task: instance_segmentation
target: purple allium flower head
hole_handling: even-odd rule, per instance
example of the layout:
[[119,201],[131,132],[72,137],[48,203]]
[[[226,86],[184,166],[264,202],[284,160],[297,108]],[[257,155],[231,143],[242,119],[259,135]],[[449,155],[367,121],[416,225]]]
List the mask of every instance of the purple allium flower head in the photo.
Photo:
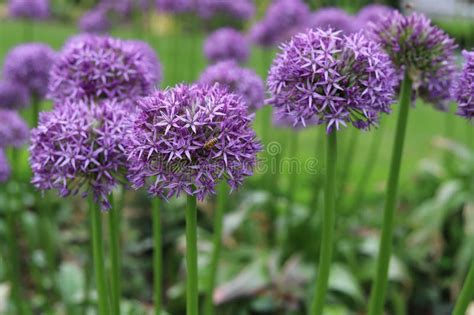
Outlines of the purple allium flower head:
[[253,17],[256,11],[254,1],[252,0],[237,0],[239,1],[231,0],[196,0],[195,6],[197,11],[198,15],[205,19],[209,19],[219,14],[223,14],[236,19],[241,20],[247,20]]
[[245,176],[251,175],[256,163],[256,154],[261,148],[251,127],[253,116],[248,115],[246,107],[241,98],[222,89],[217,85],[212,86],[190,85],[179,85],[174,88],[156,92],[151,96],[139,99],[139,110],[129,142],[130,178],[134,188],[147,186],[150,193],[165,198],[184,193],[197,196],[201,200],[213,192],[218,180],[225,179],[234,190],[241,184]]
[[376,122],[380,112],[389,112],[394,95],[394,87],[397,82],[389,58],[380,48],[377,44],[365,38],[364,34],[358,33],[345,36],[331,30],[310,29],[303,33],[295,35],[289,43],[282,45],[282,51],[275,59],[269,73],[268,84],[271,95],[268,103],[276,107],[278,115],[291,117],[294,126],[303,125],[308,121],[327,125],[327,131],[338,129],[350,122],[359,129],[366,129]]
[[312,14],[309,18],[307,26],[311,28],[320,28],[325,29],[330,28],[334,30],[341,31],[345,34],[349,34],[355,32],[356,25],[355,18],[342,9],[334,7],[326,7],[320,9]]
[[99,36],[92,35],[78,37],[68,42],[63,49],[58,59],[52,67],[49,88],[49,97],[59,104],[66,100],[96,101],[103,99],[130,100],[149,94],[159,79],[156,65],[152,62],[148,51],[144,51],[136,42],[117,39],[106,36]]
[[84,14],[79,21],[79,28],[82,32],[91,33],[105,33],[109,31],[111,27],[111,22],[110,24],[109,18],[107,14],[107,11],[101,8],[95,8],[84,13]]
[[193,0],[156,0],[156,5],[158,9],[159,10],[164,12],[173,13],[181,13],[189,11],[193,8]]
[[269,7],[263,19],[254,25],[250,32],[250,36],[253,42],[265,46],[271,46],[276,45],[290,38],[290,37],[304,28],[310,14],[309,8],[303,0],[275,0]]
[[465,63],[463,67],[462,71],[457,79],[453,85],[452,90],[453,97],[458,104],[457,114],[468,119],[472,120],[474,117],[474,52],[462,51],[463,55],[465,59]]
[[380,4],[369,4],[362,8],[358,13],[356,17],[356,24],[358,29],[367,29],[369,23],[380,23],[383,19],[394,11],[394,9],[388,6]]
[[450,99],[449,91],[455,74],[455,54],[456,44],[447,34],[437,27],[432,25],[431,21],[422,14],[414,13],[408,16],[403,16],[398,11],[394,11],[380,22],[371,25],[373,37],[389,55],[400,77],[403,77],[403,72],[407,71],[413,81],[415,90],[422,99],[434,104],[437,108],[445,109]]
[[0,183],[4,183],[4,182],[8,181],[8,180],[10,176],[11,170],[7,159],[5,153],[3,149],[0,149]]
[[17,46],[8,53],[4,61],[4,66],[3,73],[5,79],[14,83],[23,85],[28,88],[29,92],[36,97],[42,98],[46,95],[49,81],[49,73],[55,58],[56,54],[48,45],[40,43],[29,43]]
[[201,75],[200,82],[204,84],[211,85],[219,83],[221,87],[227,88],[231,92],[241,97],[250,112],[256,111],[264,105],[265,88],[262,79],[252,70],[240,67],[235,61],[229,60],[227,61],[222,61],[214,65],[208,67]]
[[30,105],[30,96],[27,88],[20,84],[11,82],[4,80],[0,82],[0,108],[5,109],[18,110],[26,107]]
[[249,44],[243,34],[232,28],[222,28],[209,35],[204,45],[204,52],[208,60],[215,62],[231,59],[241,62],[245,62],[248,58],[250,53],[250,49]]
[[46,19],[50,16],[49,0],[9,0],[8,5],[8,12],[10,17],[17,18],[22,18],[26,19],[39,20]]
[[127,156],[123,144],[132,122],[129,111],[125,110],[125,106],[117,106],[114,100],[104,100],[100,106],[92,103],[90,107],[86,102],[73,103],[67,102],[61,106],[57,106],[52,112],[45,112],[40,114],[39,126],[32,131],[30,150],[30,164],[34,173],[32,182],[39,190],[57,189],[60,196],[64,197],[82,192],[84,196],[92,192],[96,201],[101,203],[104,209],[111,208],[106,198],[117,184],[125,180],[127,165]]
[[28,140],[29,132],[28,126],[16,111],[10,110],[0,109],[0,148],[5,148],[11,146],[18,148],[25,144]]

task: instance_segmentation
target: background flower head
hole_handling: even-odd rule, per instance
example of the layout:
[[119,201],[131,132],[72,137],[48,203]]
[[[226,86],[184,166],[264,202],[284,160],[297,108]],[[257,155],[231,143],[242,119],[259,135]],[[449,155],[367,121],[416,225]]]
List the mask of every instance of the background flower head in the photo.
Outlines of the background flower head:
[[16,18],[20,18],[38,20],[46,19],[50,16],[49,0],[8,0],[8,10],[9,16]]
[[181,13],[189,11],[193,8],[193,0],[156,0],[156,5],[159,11],[161,11],[171,13]]
[[379,46],[360,33],[345,36],[331,30],[310,29],[306,32],[295,35],[289,43],[282,45],[282,50],[275,59],[269,73],[268,84],[271,95],[268,103],[276,107],[278,115],[287,116],[292,119],[294,126],[305,125],[308,120],[326,124],[328,130],[338,129],[350,122],[357,128],[365,129],[376,123],[380,112],[389,112],[394,95],[395,76],[388,56],[381,50]]
[[115,101],[105,100],[100,106],[87,104],[83,102],[77,103],[67,102],[61,106],[57,106],[52,112],[45,112],[40,114],[39,126],[32,130],[30,150],[30,162],[33,172],[32,183],[40,190],[56,189],[62,197],[83,192],[84,196],[92,193],[96,201],[101,203],[104,208],[109,208],[108,196],[116,185],[125,180],[127,165],[127,157],[123,143],[127,132],[131,126],[131,113],[125,110],[125,106],[116,106]]
[[8,81],[4,80],[0,82],[0,108],[3,109],[18,110],[26,107],[30,105],[30,97],[28,89],[21,84],[15,83]]
[[5,153],[3,149],[0,149],[0,183],[4,183],[4,182],[8,181],[8,180],[10,176],[11,170],[7,159]]
[[463,51],[463,54],[465,61],[462,71],[452,87],[452,91],[453,97],[456,101],[458,105],[457,114],[468,119],[474,119],[474,52]]
[[388,6],[376,3],[373,4],[367,5],[358,11],[356,18],[356,24],[358,29],[368,30],[369,23],[379,23],[390,14],[395,10]]
[[107,10],[103,9],[102,7],[98,7],[88,11],[84,13],[79,22],[79,28],[82,32],[93,33],[105,33],[109,31],[111,27],[111,23],[108,16]]
[[348,14],[345,10],[335,7],[326,7],[318,10],[310,15],[307,27],[314,28],[320,28],[325,29],[330,28],[334,30],[341,31],[345,34],[349,34],[355,31],[356,27],[356,22],[354,17]]
[[195,0],[195,8],[199,16],[205,19],[210,19],[217,15],[225,15],[233,18],[239,20],[247,20],[251,18],[255,13],[255,5],[253,0],[237,0],[239,1],[231,0]]
[[240,62],[244,62],[248,59],[250,52],[249,44],[243,34],[236,30],[231,28],[222,28],[209,35],[204,45],[204,53],[209,61],[214,62],[231,59]]
[[262,80],[253,70],[240,67],[235,61],[230,60],[228,61],[222,61],[214,65],[209,66],[201,75],[200,82],[204,84],[211,85],[219,83],[221,87],[227,88],[231,92],[241,97],[250,112],[255,111],[263,106],[264,102],[265,90],[264,84]]
[[159,77],[157,68],[158,60],[153,61],[148,50],[143,50],[143,45],[139,45],[135,42],[117,39],[106,36],[89,35],[77,37],[66,44],[52,68],[49,89],[49,97],[60,104],[65,100],[72,100],[95,101],[103,99],[130,100],[148,94],[158,82]]
[[194,195],[201,199],[214,192],[215,186],[219,180],[226,180],[234,190],[242,183],[245,176],[251,175],[256,162],[256,154],[261,148],[251,127],[252,117],[248,115],[246,107],[239,97],[224,90],[217,86],[179,85],[174,88],[156,92],[151,96],[139,99],[139,109],[130,140],[129,147],[131,166],[131,180],[135,188],[146,186],[151,194],[166,198],[183,193]]
[[25,122],[16,111],[10,110],[0,109],[0,148],[5,148],[11,146],[18,148],[24,145],[28,141],[29,131],[27,124]]
[[420,13],[413,13],[408,16],[404,16],[397,11],[393,12],[380,22],[372,25],[372,34],[374,38],[382,47],[390,57],[401,79],[406,70],[413,81],[415,90],[420,97],[426,101],[434,104],[436,108],[445,109],[450,99],[449,91],[455,74],[455,55],[456,43],[444,31],[433,25],[429,19]]
[[49,81],[49,73],[55,58],[57,54],[48,45],[41,43],[28,43],[17,46],[10,51],[5,58],[3,73],[5,79],[14,83],[22,85],[28,88],[29,92],[36,97],[42,98],[46,95]]

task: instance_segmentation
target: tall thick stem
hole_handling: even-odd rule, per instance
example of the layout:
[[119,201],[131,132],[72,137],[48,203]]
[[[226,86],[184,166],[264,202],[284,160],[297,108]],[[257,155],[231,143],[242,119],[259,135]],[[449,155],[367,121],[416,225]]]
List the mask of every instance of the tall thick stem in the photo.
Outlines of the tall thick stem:
[[335,217],[335,195],[336,175],[337,153],[337,142],[336,131],[334,130],[328,134],[328,142],[326,154],[326,180],[324,200],[325,206],[323,217],[323,226],[321,242],[321,249],[319,266],[315,294],[312,305],[312,315],[321,315],[323,312],[328,285],[333,250]]
[[470,267],[468,274],[462,289],[459,297],[456,303],[454,310],[452,314],[455,315],[462,315],[466,314],[466,311],[470,303],[474,298],[474,259]]
[[186,315],[198,315],[198,280],[197,257],[197,205],[195,196],[187,196],[186,219],[186,254],[187,276],[187,304]]
[[116,201],[112,193],[110,199],[112,207],[107,214],[108,220],[109,229],[110,255],[110,272],[111,294],[111,307],[113,314],[121,314],[120,310],[121,292],[121,269],[120,238],[120,220],[119,215],[120,211],[118,208],[119,203],[115,202]]
[[400,107],[395,138],[393,146],[392,158],[390,172],[387,187],[387,191],[383,219],[382,234],[379,249],[376,273],[369,303],[369,315],[378,315],[382,314],[385,300],[388,278],[388,272],[392,246],[392,238],[394,227],[394,215],[397,199],[399,178],[407,123],[412,90],[412,82],[408,74],[405,73],[400,96]]
[[161,301],[162,291],[162,246],[161,223],[161,218],[160,199],[156,198],[152,198],[152,209],[153,231],[153,272],[154,290],[153,294],[154,298],[154,307],[156,315],[161,315],[161,309],[162,305]]

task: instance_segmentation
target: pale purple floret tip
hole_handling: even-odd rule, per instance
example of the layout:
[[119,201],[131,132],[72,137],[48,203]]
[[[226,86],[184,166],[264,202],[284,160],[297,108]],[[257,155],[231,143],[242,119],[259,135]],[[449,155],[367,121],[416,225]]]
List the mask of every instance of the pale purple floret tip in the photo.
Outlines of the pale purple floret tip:
[[4,81],[0,81],[0,108],[2,109],[19,110],[24,108],[30,105],[30,97],[29,92],[27,88],[20,84],[8,81],[2,80]]
[[379,114],[390,112],[390,106],[394,97],[394,87],[397,82],[389,58],[380,48],[377,44],[367,39],[360,33],[345,36],[331,30],[311,29],[306,32],[295,35],[289,43],[282,45],[282,50],[275,59],[269,73],[268,84],[271,95],[268,103],[276,107],[277,115],[284,116],[293,121],[294,126],[305,125],[309,122],[327,125],[327,131],[338,129],[351,123],[357,128],[366,129],[377,123]]
[[452,90],[453,97],[456,101],[458,105],[457,114],[468,119],[472,120],[474,117],[474,52],[463,51],[463,55],[465,59],[465,63],[462,70],[454,84]]
[[200,82],[204,84],[211,85],[219,83],[221,87],[227,88],[231,92],[241,97],[250,112],[253,112],[260,108],[264,105],[265,87],[262,79],[251,69],[243,68],[234,61],[222,61],[214,65],[209,66],[201,75]]
[[4,150],[0,148],[0,183],[4,183],[4,182],[8,181],[11,171],[7,158],[6,158]]
[[119,101],[125,100],[129,101],[149,93],[153,90],[160,77],[157,60],[153,60],[148,50],[144,50],[142,46],[133,41],[121,40],[106,36],[84,35],[68,42],[63,49],[57,61],[52,67],[49,88],[49,97],[54,101],[59,103],[68,100],[98,101],[104,99],[115,99]]
[[248,59],[250,52],[249,43],[243,34],[231,28],[222,28],[209,35],[204,45],[204,52],[208,60],[214,63],[223,60],[235,60],[242,63]]
[[127,170],[127,157],[123,143],[131,124],[130,113],[113,101],[104,101],[99,106],[95,104],[91,106],[83,102],[75,103],[66,103],[61,106],[57,106],[52,112],[45,112],[40,114],[39,126],[32,131],[30,151],[30,163],[33,173],[32,183],[40,190],[56,189],[61,197],[80,193],[84,196],[92,194],[96,202],[101,203],[104,209],[110,208],[108,196],[116,185],[124,183]]
[[216,184],[221,180],[226,180],[234,190],[241,185],[245,177],[251,175],[256,164],[256,155],[261,148],[251,127],[253,117],[248,115],[246,107],[239,97],[224,90],[217,86],[179,85],[173,88],[156,92],[151,96],[139,99],[139,109],[129,143],[129,159],[131,163],[130,178],[134,188],[146,186],[151,194],[164,198],[169,198],[183,193],[196,196],[201,200],[214,193]]
[[28,141],[29,131],[27,124],[25,122],[16,111],[10,110],[0,109],[0,148],[5,148],[9,146],[13,147],[18,148],[22,146]]

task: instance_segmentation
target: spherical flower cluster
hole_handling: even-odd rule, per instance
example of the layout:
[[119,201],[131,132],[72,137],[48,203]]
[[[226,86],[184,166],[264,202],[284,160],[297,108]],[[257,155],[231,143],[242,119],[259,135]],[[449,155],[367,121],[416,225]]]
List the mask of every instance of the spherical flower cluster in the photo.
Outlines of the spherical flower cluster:
[[159,10],[164,12],[175,13],[181,13],[189,11],[193,8],[193,1],[191,0],[156,0],[156,5],[158,9]]
[[105,33],[109,31],[111,27],[111,23],[107,14],[106,10],[100,8],[96,8],[89,11],[85,12],[79,21],[79,28],[82,32],[91,33]]
[[0,109],[0,148],[5,148],[11,146],[18,148],[25,144],[27,142],[29,134],[29,130],[27,125],[16,111]]
[[457,114],[468,119],[474,119],[474,52],[463,51],[463,55],[465,59],[465,63],[463,69],[458,78],[453,85],[452,90],[453,98],[457,101],[458,105]]
[[10,17],[16,18],[20,18],[38,20],[46,19],[50,16],[49,0],[9,0],[8,5],[8,12]]
[[241,97],[250,112],[256,111],[264,105],[265,88],[262,79],[252,70],[240,67],[235,61],[223,61],[207,68],[202,74],[199,81],[204,84],[211,85],[218,83],[222,87],[226,88],[231,92]]
[[63,49],[57,61],[52,67],[49,88],[49,97],[55,101],[72,100],[97,101],[103,99],[130,100],[148,94],[158,82],[159,77],[156,67],[158,61],[152,62],[149,52],[143,50],[143,45],[138,45],[134,42],[117,39],[106,36],[97,36],[92,35],[78,37],[68,42]]
[[11,81],[0,81],[0,108],[4,109],[17,110],[27,107],[30,103],[30,96],[27,89],[22,85],[10,82]]
[[251,127],[252,117],[248,115],[246,107],[238,96],[228,93],[218,86],[178,85],[177,87],[157,92],[153,95],[139,100],[139,110],[130,139],[129,150],[131,181],[136,189],[146,185],[150,193],[165,198],[184,193],[197,196],[201,200],[213,192],[218,180],[226,179],[232,189],[236,189],[242,182],[245,176],[251,175],[256,163],[256,154],[261,148]]
[[357,13],[356,20],[356,24],[358,29],[367,30],[369,23],[378,23],[380,22],[395,10],[391,7],[380,4],[369,4],[364,7]]
[[446,107],[450,99],[449,91],[455,72],[455,54],[456,44],[447,34],[437,27],[432,25],[431,21],[422,14],[414,13],[408,16],[401,15],[398,11],[394,11],[379,23],[372,25],[371,30],[375,40],[380,43],[382,47],[388,54],[399,73],[400,78],[403,77],[403,72],[407,72],[413,81],[413,85],[421,98],[442,109]]
[[94,104],[90,106],[84,102],[72,103],[67,102],[61,106],[56,107],[52,112],[45,112],[40,114],[39,126],[32,131],[30,151],[30,162],[33,172],[32,183],[40,190],[56,189],[62,197],[83,192],[84,196],[92,193],[96,201],[101,203],[104,209],[111,207],[106,199],[116,185],[125,180],[127,164],[127,157],[123,143],[127,133],[131,126],[131,120],[130,113],[114,101],[106,100],[98,106]]
[[250,52],[249,44],[243,34],[231,28],[221,28],[210,35],[207,39],[204,46],[204,52],[207,58],[212,62],[216,62],[224,60],[232,59],[240,62],[244,62],[248,59]]
[[308,22],[308,27],[313,28],[320,28],[324,29],[331,28],[331,29],[343,32],[345,34],[349,34],[355,31],[356,25],[355,18],[350,15],[342,9],[334,7],[325,7],[327,8],[322,8],[317,11],[310,16]]
[[222,14],[229,16],[238,20],[247,20],[253,17],[255,13],[255,5],[253,0],[237,0],[239,1],[231,0],[196,0],[195,7],[199,16],[205,19],[210,19],[217,15]]
[[0,183],[4,183],[5,182],[9,179],[11,171],[8,161],[5,155],[5,153],[3,149],[0,149]]
[[365,38],[363,34],[358,33],[345,36],[331,30],[310,29],[306,32],[295,35],[289,43],[282,46],[283,50],[274,61],[269,73],[268,84],[271,95],[269,103],[276,107],[279,115],[288,116],[292,119],[294,126],[305,125],[309,121],[327,125],[327,131],[338,129],[350,122],[357,128],[366,129],[376,123],[380,112],[389,112],[394,95],[394,87],[397,82],[388,56],[373,42]]
[[49,77],[49,73],[55,58],[56,54],[48,45],[40,43],[30,43],[20,45],[12,49],[7,55],[4,61],[4,71],[3,69],[4,78],[14,83],[22,85],[28,88],[29,92],[36,97],[43,98],[47,92]]
[[304,28],[310,14],[309,7],[301,0],[275,0],[268,8],[264,18],[251,29],[250,36],[253,42],[263,46],[271,46],[276,45],[286,40],[296,33]]

